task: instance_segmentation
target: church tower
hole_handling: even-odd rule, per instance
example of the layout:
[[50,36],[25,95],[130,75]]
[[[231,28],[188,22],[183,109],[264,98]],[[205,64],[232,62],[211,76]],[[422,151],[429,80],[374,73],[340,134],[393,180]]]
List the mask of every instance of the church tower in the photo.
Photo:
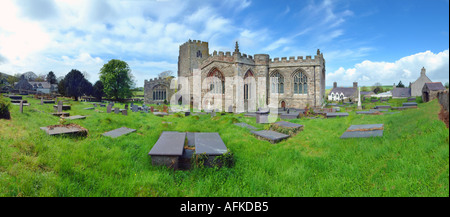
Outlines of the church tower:
[[179,51],[178,64],[178,77],[182,76],[187,77],[192,76],[193,69],[200,68],[201,62],[209,57],[209,53],[208,42],[203,42],[199,40],[190,40],[179,47]]

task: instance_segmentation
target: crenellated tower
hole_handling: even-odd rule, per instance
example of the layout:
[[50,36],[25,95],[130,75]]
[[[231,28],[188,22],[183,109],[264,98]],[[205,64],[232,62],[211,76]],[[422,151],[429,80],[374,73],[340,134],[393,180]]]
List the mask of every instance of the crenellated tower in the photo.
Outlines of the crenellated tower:
[[187,77],[192,76],[193,69],[199,68],[202,62],[209,57],[209,53],[208,42],[203,42],[199,40],[193,40],[193,41],[189,39],[189,41],[181,45],[179,49],[178,66],[178,77],[182,76]]

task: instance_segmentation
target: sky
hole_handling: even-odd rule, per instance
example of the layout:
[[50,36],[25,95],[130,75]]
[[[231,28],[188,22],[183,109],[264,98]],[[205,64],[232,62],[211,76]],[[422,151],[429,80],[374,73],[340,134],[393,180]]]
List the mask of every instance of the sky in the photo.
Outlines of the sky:
[[234,51],[234,44],[238,41],[241,52],[249,55],[260,54],[269,54],[270,58],[315,55],[318,48],[323,53],[326,63],[326,86],[331,86],[335,81],[340,86],[351,86],[356,80],[361,86],[377,84],[391,85],[400,81],[404,84],[415,81],[419,77],[422,66],[426,68],[428,77],[435,82],[449,82],[449,0],[302,0],[105,0],[0,0],[0,72],[12,75],[32,71],[39,76],[53,71],[57,77],[64,76],[73,68],[86,73],[88,80],[94,83],[99,79],[99,69],[111,59],[119,59],[128,62],[136,81],[136,86],[143,87],[145,79],[155,78],[161,71],[172,70],[176,76],[179,46],[190,39],[209,42],[209,51]]

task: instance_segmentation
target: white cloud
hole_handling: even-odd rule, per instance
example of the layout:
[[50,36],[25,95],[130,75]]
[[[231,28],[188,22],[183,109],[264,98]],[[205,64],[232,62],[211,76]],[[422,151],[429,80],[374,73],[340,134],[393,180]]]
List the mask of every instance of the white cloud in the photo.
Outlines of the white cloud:
[[420,75],[421,68],[425,67],[427,71],[427,76],[433,81],[445,83],[449,78],[449,49],[438,53],[434,53],[430,51],[426,51],[401,58],[394,62],[373,62],[369,60],[364,61],[355,65],[354,68],[345,69],[342,67],[335,71],[327,74],[326,80],[330,83],[336,81],[343,85],[350,85],[355,81],[360,82],[364,85],[372,85],[377,82],[384,84],[390,84],[397,83],[401,80],[404,83],[414,82]]

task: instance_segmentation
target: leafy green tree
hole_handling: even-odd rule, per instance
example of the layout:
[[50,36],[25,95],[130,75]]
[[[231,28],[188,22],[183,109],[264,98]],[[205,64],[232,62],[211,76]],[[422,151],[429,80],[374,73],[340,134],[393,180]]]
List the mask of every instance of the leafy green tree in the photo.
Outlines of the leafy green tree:
[[57,84],[57,80],[55,75],[54,72],[50,71],[47,75],[46,77],[46,81],[50,83],[51,84]]
[[444,87],[448,89],[449,87],[449,82],[446,82],[444,85]]
[[120,100],[132,97],[131,87],[134,85],[132,80],[133,76],[131,73],[131,70],[128,65],[125,61],[115,59],[111,59],[108,63],[104,64],[100,71],[100,80],[104,86],[104,92],[107,97],[111,99]]
[[85,94],[89,95],[92,90],[92,84],[88,81],[86,80],[84,76],[79,70],[73,69],[65,76],[64,83],[65,95],[70,97],[74,97],[77,102],[79,97]]

